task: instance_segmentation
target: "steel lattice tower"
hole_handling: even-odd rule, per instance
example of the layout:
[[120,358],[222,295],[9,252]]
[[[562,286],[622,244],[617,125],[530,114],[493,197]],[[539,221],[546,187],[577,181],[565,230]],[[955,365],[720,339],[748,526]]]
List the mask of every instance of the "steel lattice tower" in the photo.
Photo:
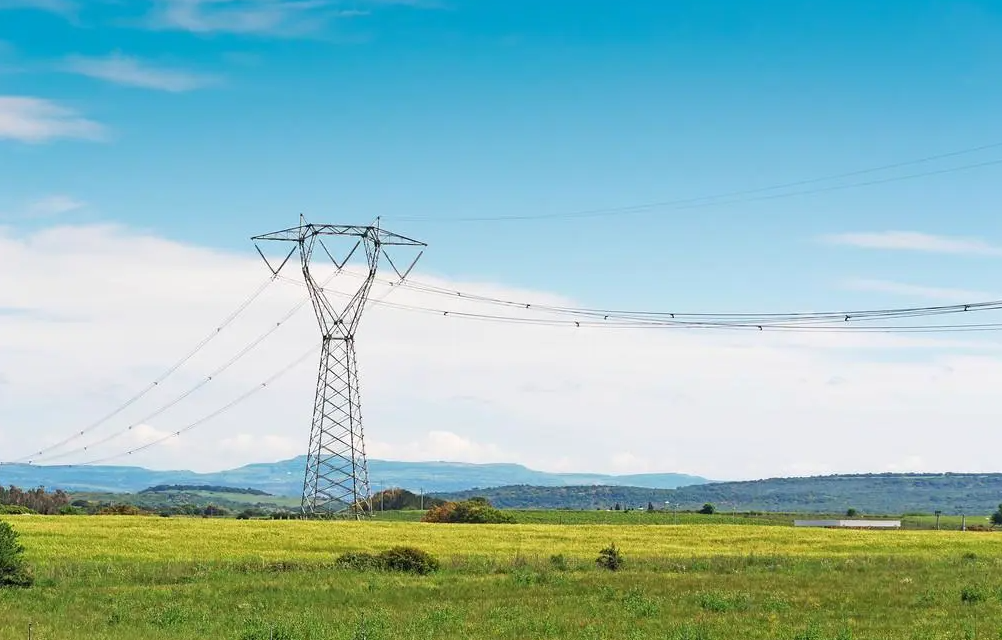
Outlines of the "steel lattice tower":
[[[254,245],[276,277],[297,250],[300,255],[302,272],[322,334],[321,356],[305,472],[302,505],[303,514],[308,517],[339,515],[358,518],[371,514],[371,498],[362,425],[357,362],[354,336],[376,275],[380,256],[384,256],[402,282],[421,256],[421,252],[402,273],[398,269],[385,248],[389,246],[425,247],[424,243],[379,229],[378,220],[375,226],[321,225],[309,224],[301,215],[300,226],[253,237]],[[315,249],[319,245],[340,273],[360,247],[364,249],[368,271],[347,303],[335,304],[312,275],[310,269]],[[292,243],[292,248],[278,267],[273,267],[257,245],[257,241],[278,241]],[[338,261],[323,242],[325,236],[356,238],[354,246],[342,260]]]

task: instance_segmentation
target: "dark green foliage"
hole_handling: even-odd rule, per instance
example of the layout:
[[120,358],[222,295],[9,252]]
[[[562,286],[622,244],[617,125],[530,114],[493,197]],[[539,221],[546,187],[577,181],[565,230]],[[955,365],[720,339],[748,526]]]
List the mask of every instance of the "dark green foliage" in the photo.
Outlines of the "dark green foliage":
[[59,510],[70,502],[69,496],[63,491],[48,492],[42,487],[30,490],[24,490],[14,485],[7,488],[0,487],[0,507],[7,506],[24,507],[41,514],[50,515],[58,514]]
[[510,524],[515,522],[514,516],[495,508],[484,498],[472,498],[468,500],[457,502],[448,502],[427,511],[422,518],[422,522],[445,523],[503,524]]
[[335,565],[343,569],[357,571],[376,570],[382,568],[378,557],[374,554],[357,551],[351,551],[341,554],[335,561]]
[[970,604],[974,604],[983,602],[988,598],[985,591],[980,585],[970,585],[964,587],[961,591],[960,597],[962,602]]
[[358,571],[379,570],[393,572],[426,575],[437,571],[440,567],[440,562],[432,555],[420,549],[413,547],[397,546],[377,554],[355,551],[345,552],[334,561],[337,567],[344,569]]
[[0,505],[0,515],[26,515],[37,514],[37,512],[27,507],[15,505]]
[[437,571],[440,565],[438,560],[430,554],[420,549],[413,547],[397,546],[382,552],[378,556],[384,570],[423,575]]
[[992,524],[996,526],[1002,525],[1002,504],[999,504],[998,509],[991,515],[990,519]]
[[846,517],[851,518],[855,518],[858,514],[858,513],[857,509],[853,508],[849,508],[846,512]]
[[96,513],[99,515],[123,515],[128,516],[145,515],[149,515],[149,512],[130,504],[116,504],[114,505],[109,505],[102,508]]
[[649,501],[647,507],[647,511],[650,512],[654,512],[654,507],[653,503]]
[[599,567],[605,569],[612,571],[617,571],[623,567],[624,559],[621,553],[613,542],[609,547],[603,548],[600,552],[596,562]]
[[700,514],[708,515],[712,515],[716,510],[715,506],[711,503],[705,503],[699,511]]
[[157,485],[141,490],[138,494],[151,493],[173,492],[190,491],[197,491],[238,494],[261,496],[268,496],[273,495],[263,491],[250,488],[236,488],[223,486],[209,485]]
[[569,566],[566,557],[562,554],[555,554],[550,556],[549,560],[552,567],[560,571],[565,571],[569,569]]
[[0,588],[11,587],[30,587],[34,582],[29,568],[25,563],[22,555],[24,550],[19,542],[17,533],[9,523],[0,521]]
[[392,488],[373,494],[371,503],[374,511],[385,510],[408,510],[429,509],[443,505],[447,501],[429,496],[422,496],[400,488]]

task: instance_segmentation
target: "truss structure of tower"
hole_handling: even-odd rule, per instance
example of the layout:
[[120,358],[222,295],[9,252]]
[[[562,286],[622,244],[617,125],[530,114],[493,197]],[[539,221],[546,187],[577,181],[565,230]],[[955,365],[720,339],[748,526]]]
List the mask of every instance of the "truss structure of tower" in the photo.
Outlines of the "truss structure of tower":
[[[302,272],[322,335],[320,363],[303,486],[302,511],[305,517],[347,517],[359,519],[371,514],[371,496],[364,442],[355,341],[355,333],[378,270],[380,258],[384,257],[401,281],[411,272],[422,252],[401,272],[387,250],[396,247],[426,247],[424,243],[380,229],[378,222],[372,226],[310,224],[301,216],[299,226],[253,237],[257,250],[274,276],[278,275],[295,254],[299,253]],[[367,271],[347,302],[336,303],[310,273],[314,256],[329,258],[339,274],[360,250],[364,252]],[[284,242],[292,245],[282,262],[275,267],[257,244],[265,241]],[[337,236],[354,240],[353,247],[339,260],[328,248],[323,238]]]

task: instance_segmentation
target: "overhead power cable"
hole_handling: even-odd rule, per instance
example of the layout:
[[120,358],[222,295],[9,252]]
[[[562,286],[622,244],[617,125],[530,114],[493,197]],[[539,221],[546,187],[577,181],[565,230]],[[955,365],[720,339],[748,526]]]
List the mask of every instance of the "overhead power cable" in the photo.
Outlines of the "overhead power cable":
[[[63,452],[51,455],[37,456],[30,456],[26,463],[33,464],[40,462],[49,462],[87,451],[116,439],[157,417],[178,404],[212,381],[239,361],[267,339],[305,306],[309,302],[309,298],[304,298],[271,327],[248,344],[223,364],[193,386],[167,403],[161,406],[151,413],[123,428],[95,442]],[[323,284],[328,284],[335,274],[331,274]]]
[[43,455],[60,448],[101,426],[144,397],[187,363],[221,333],[274,282],[275,276],[270,276],[260,287],[247,298],[231,313],[209,334],[198,343],[187,353],[147,386],[109,413],[70,436],[54,444],[40,450],[17,459],[11,462],[21,462]]
[[[858,324],[858,321],[918,318],[947,314],[969,313],[981,310],[1002,310],[1002,302],[903,309],[869,310],[849,312],[825,312],[821,314],[777,314],[754,317],[733,317],[726,319],[688,319],[668,316],[654,317],[625,317],[608,314],[603,316],[594,315],[574,320],[490,314],[445,309],[374,300],[375,304],[391,308],[440,316],[513,325],[616,329],[699,329],[818,332],[943,333],[958,331],[996,331],[1002,329],[1002,323],[960,324],[956,325],[934,324],[880,324],[876,325]],[[332,289],[324,289],[331,294],[345,297],[349,295]],[[552,312],[556,308],[546,309],[542,311]],[[286,280],[298,285],[297,280]]]
[[398,221],[411,222],[491,222],[572,219],[621,216],[658,209],[678,210],[776,199],[870,186],[958,172],[1002,164],[1002,159],[997,159],[932,170],[857,182],[764,195],[771,191],[776,191],[874,173],[995,149],[1002,147],[1002,142],[985,145],[916,159],[814,178],[760,187],[687,198],[659,201],[627,206],[591,209],[560,213],[440,218],[421,216],[408,216],[393,218]]
[[632,322],[645,321],[664,323],[670,321],[677,326],[726,325],[757,326],[763,324],[795,323],[801,325],[812,323],[822,323],[916,318],[974,312],[1002,310],[1002,300],[981,301],[962,304],[896,308],[809,312],[763,313],[746,312],[740,313],[705,313],[575,307],[517,301],[456,290],[412,280],[397,285],[413,291],[468,301],[488,304],[523,311],[539,311],[554,314],[602,320],[620,320]]
[[71,467],[98,464],[135,454],[163,443],[182,434],[190,431],[210,421],[227,412],[269,386],[300,364],[310,356],[315,354],[319,346],[319,342],[293,361],[265,380],[234,399],[222,407],[176,431],[158,439],[135,448],[120,453],[66,466]]

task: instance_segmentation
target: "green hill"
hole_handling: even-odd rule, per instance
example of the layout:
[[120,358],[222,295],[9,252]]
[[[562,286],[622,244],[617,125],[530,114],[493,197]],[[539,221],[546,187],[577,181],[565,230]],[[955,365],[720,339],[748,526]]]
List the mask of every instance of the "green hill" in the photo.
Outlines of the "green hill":
[[582,509],[611,508],[617,503],[624,507],[644,508],[650,501],[662,509],[668,500],[682,510],[697,509],[707,502],[714,503],[719,510],[791,512],[840,513],[851,507],[866,513],[933,513],[938,510],[948,514],[993,512],[1002,501],[1002,474],[978,474],[949,473],[945,474],[873,474],[780,478],[740,482],[725,482],[690,486],[672,490],[615,486],[546,487],[518,485],[435,494],[444,499],[460,499],[482,495],[499,507],[526,509]]

